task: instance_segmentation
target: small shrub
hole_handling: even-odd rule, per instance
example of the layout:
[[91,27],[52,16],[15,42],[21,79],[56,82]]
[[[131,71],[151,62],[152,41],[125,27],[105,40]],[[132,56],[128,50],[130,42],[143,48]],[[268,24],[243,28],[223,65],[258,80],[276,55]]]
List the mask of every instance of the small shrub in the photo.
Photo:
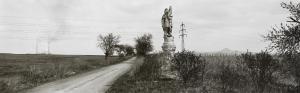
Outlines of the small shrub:
[[185,83],[191,82],[199,80],[201,80],[202,83],[203,81],[205,72],[205,68],[207,64],[203,57],[200,55],[195,54],[194,52],[188,51],[182,51],[184,52],[176,53],[175,53],[174,57],[171,61],[173,64],[172,68],[173,68],[177,71],[178,75],[179,78]]

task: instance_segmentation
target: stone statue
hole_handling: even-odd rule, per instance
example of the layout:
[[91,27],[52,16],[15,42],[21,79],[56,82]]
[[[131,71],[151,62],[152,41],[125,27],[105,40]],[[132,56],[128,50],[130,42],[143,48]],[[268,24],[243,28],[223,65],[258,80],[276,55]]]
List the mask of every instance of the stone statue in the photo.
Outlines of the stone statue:
[[173,18],[172,13],[172,8],[170,5],[169,10],[167,7],[165,10],[161,20],[162,26],[164,33],[164,37],[172,37],[172,26],[173,28],[172,23],[172,16]]
[[173,73],[175,72],[171,70],[172,62],[171,64],[171,59],[173,58],[176,48],[175,44],[174,43],[174,37],[172,35],[172,27],[173,29],[172,22],[172,9],[170,5],[169,10],[167,7],[165,10],[161,20],[162,26],[164,33],[164,41],[162,46],[163,54],[161,61],[162,67],[161,65],[161,70],[162,78],[170,78],[175,79],[176,77],[176,73]]

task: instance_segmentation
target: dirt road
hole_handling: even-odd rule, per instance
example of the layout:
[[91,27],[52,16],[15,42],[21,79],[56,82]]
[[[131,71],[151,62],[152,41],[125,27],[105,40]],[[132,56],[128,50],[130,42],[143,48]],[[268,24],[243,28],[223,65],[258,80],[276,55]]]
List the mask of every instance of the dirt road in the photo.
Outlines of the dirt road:
[[101,68],[101,69],[96,70],[85,73],[68,78],[48,83],[45,84],[26,91],[24,92],[27,93],[105,93],[105,92],[115,80],[135,67],[142,62],[143,58],[138,58],[134,57],[130,59],[121,63]]

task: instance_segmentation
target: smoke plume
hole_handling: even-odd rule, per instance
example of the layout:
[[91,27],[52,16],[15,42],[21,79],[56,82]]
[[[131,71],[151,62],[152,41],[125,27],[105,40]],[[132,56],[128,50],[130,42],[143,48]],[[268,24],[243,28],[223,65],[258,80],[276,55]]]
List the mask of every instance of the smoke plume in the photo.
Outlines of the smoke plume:
[[45,10],[47,14],[47,15],[52,22],[53,20],[54,25],[52,26],[53,28],[48,31],[46,31],[48,42],[54,42],[60,40],[69,30],[69,29],[68,25],[67,20],[69,13],[69,12],[74,4],[74,0],[37,0],[40,4]]

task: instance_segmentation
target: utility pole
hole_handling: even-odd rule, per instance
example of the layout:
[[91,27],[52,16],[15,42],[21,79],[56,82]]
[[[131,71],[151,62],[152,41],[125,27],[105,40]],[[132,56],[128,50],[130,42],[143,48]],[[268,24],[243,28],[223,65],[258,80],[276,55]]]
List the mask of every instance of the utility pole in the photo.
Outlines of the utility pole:
[[179,33],[180,32],[179,38],[180,36],[182,40],[181,39],[181,43],[182,51],[184,51],[185,50],[184,37],[187,36],[185,26],[185,25],[182,21],[182,25],[181,23],[180,27]]

